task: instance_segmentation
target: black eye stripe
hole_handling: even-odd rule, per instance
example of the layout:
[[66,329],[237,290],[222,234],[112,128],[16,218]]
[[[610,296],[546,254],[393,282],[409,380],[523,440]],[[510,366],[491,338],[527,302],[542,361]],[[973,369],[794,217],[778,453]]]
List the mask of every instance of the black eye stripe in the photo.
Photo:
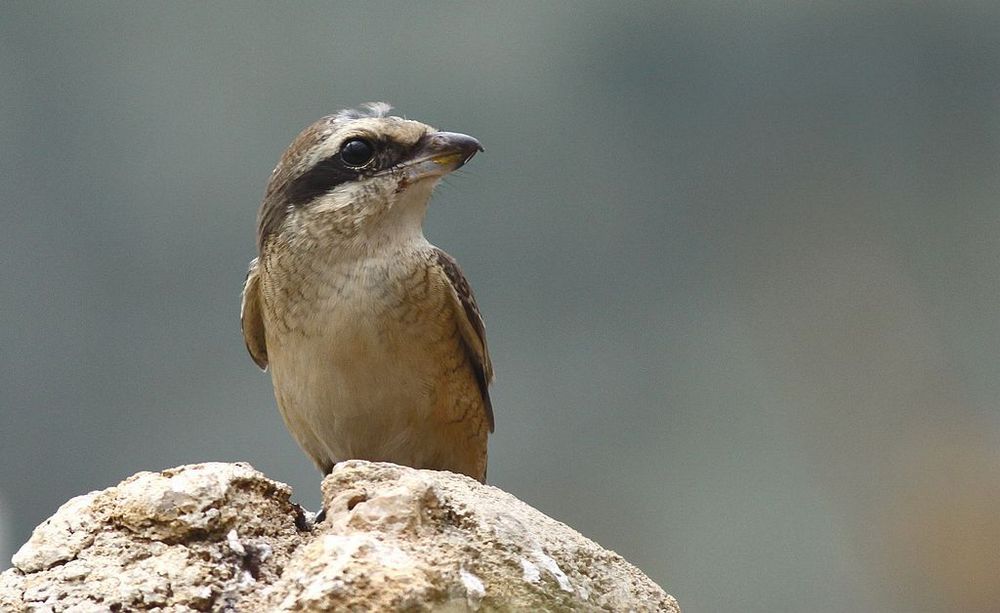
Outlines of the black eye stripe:
[[288,203],[296,206],[305,204],[341,184],[358,179],[362,175],[358,169],[346,166],[338,153],[319,162],[306,172],[290,182],[286,188],[286,198]]
[[[360,167],[348,165],[343,158],[343,146],[334,154],[320,161],[306,172],[289,182],[285,190],[286,202],[294,206],[301,206],[330,191],[339,185],[351,181],[355,181],[374,172],[392,167],[413,154],[423,142],[423,138],[413,145],[407,146],[391,141],[366,141],[374,147],[374,159]],[[345,141],[344,146],[349,142],[362,139],[353,138]]]
[[417,148],[417,145],[405,145],[392,141],[377,144],[377,149],[375,167],[380,170],[392,167],[413,156]]

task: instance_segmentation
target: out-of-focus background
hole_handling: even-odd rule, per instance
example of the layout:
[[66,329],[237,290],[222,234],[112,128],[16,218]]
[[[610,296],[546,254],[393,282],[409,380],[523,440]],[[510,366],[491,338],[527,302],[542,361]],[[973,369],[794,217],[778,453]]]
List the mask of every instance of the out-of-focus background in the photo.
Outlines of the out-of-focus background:
[[997,2],[742,3],[698,0],[684,3],[274,4],[7,3],[0,12],[0,518],[0,569],[33,528],[71,496],[112,485],[136,471],[211,460],[242,460],[295,487],[298,501],[315,509],[320,478],[284,429],[274,407],[269,379],[246,356],[237,321],[245,265],[254,254],[255,214],[269,171],[299,129],[322,115],[369,100],[387,100],[408,117],[479,137],[487,151],[438,190],[425,227],[430,239],[457,257],[478,292],[499,377],[493,392],[498,427],[491,445],[490,481],[627,557],[678,598],[685,611],[995,611],[1000,598],[1000,8]]

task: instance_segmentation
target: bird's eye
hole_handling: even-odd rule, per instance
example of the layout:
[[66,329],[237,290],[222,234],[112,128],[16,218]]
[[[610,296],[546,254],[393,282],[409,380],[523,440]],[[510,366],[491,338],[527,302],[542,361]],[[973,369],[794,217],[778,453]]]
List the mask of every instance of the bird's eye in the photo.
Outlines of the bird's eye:
[[342,160],[346,165],[354,167],[361,167],[371,161],[375,154],[374,146],[368,141],[363,139],[352,139],[343,144],[340,151],[340,156]]

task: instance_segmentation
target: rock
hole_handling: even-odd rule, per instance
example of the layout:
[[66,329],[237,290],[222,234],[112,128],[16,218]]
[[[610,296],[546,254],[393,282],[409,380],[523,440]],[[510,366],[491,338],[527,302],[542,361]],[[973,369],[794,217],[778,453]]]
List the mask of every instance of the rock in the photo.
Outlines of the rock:
[[14,567],[0,575],[0,611],[323,611],[327,610],[488,611],[679,611],[676,601],[626,560],[500,490],[451,473],[411,469],[391,464],[352,461],[339,464],[322,483],[327,519],[318,525],[292,501],[290,487],[270,480],[246,464],[209,463],[185,466],[157,473],[140,472],[115,487],[73,498],[40,526],[12,559]]
[[295,524],[305,526],[302,510],[290,502],[290,487],[270,480],[246,464],[209,463],[181,467],[157,473],[141,472],[108,489],[75,498],[63,505],[54,516],[36,528],[30,539],[12,558],[13,568],[0,575],[0,611],[71,611],[155,609],[167,611],[218,610],[233,606],[244,596],[277,579],[284,564],[303,539]]

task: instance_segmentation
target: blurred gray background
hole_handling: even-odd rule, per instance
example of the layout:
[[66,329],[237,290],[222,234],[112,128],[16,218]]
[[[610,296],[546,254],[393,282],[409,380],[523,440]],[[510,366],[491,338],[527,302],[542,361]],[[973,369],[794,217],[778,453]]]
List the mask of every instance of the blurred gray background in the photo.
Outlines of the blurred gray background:
[[678,599],[685,611],[995,611],[1000,598],[1000,318],[1000,5],[995,2],[698,3],[262,4],[5,3],[0,12],[0,288],[0,569],[33,528],[71,496],[112,485],[134,472],[208,460],[245,461],[294,487],[299,502],[316,509],[320,477],[282,427],[267,378],[250,363],[238,328],[239,291],[254,245],[255,215],[269,172],[294,134],[322,115],[369,100],[389,100],[402,115],[479,137],[487,151],[439,189],[426,223],[427,237],[457,257],[478,292],[499,377],[493,392],[498,424],[491,446],[490,481],[632,560]]

